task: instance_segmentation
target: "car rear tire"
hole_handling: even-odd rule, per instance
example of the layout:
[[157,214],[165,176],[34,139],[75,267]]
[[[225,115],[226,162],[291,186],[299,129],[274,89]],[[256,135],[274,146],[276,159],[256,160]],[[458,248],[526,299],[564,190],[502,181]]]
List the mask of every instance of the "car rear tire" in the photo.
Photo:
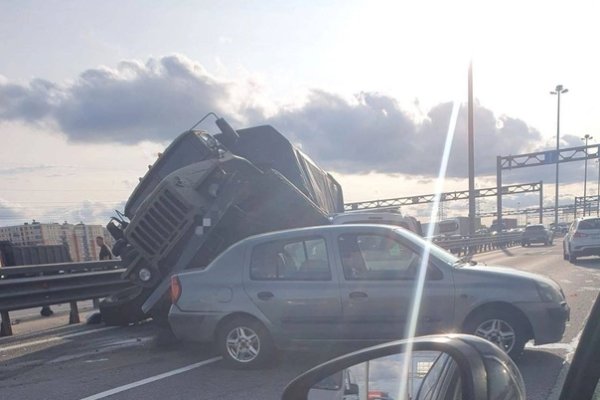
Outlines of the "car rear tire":
[[566,252],[566,250],[563,246],[563,258],[564,260],[568,260],[569,258]]
[[506,352],[511,358],[516,359],[522,354],[525,344],[529,339],[527,335],[527,322],[514,313],[506,310],[499,310],[495,311],[489,310],[485,310],[471,316],[465,325],[465,329],[466,333],[472,334],[483,338],[495,344]]
[[572,263],[576,262],[577,258],[578,257],[571,253],[569,253],[568,257],[568,261]]
[[238,317],[226,322],[219,330],[217,338],[219,350],[225,362],[229,367],[237,369],[253,369],[267,366],[274,360],[275,352],[275,347],[273,341],[269,332],[265,326],[257,320],[249,317]]

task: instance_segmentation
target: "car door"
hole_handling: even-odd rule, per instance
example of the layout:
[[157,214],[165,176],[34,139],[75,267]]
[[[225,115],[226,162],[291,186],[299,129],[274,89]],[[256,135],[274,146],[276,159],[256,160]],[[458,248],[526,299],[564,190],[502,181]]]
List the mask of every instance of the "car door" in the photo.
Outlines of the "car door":
[[[343,272],[341,276],[341,290],[345,338],[355,340],[371,340],[390,339],[404,337],[408,319],[415,295],[417,273],[421,264],[421,250],[398,235],[392,234],[372,233],[366,231],[353,233],[341,233],[336,236],[337,262]],[[433,265],[429,265],[422,296],[418,324],[418,333],[423,334],[446,331],[451,328],[454,310],[454,287],[451,272],[444,272]]]
[[271,322],[276,330],[286,338],[311,340],[336,339],[339,335],[342,312],[338,278],[331,268],[332,264],[327,242],[324,236],[313,235],[270,241],[258,244],[252,248],[248,267],[248,273],[244,284],[246,292],[254,303]]

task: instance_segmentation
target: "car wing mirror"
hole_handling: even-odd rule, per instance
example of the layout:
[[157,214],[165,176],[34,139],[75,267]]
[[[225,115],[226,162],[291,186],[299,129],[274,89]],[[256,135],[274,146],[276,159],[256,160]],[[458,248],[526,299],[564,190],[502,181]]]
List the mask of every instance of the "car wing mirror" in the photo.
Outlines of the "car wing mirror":
[[367,400],[432,400],[445,399],[468,400],[525,399],[525,386],[519,370],[507,354],[491,343],[476,336],[459,334],[448,334],[419,337],[412,339],[391,342],[356,351],[323,363],[302,374],[288,384],[282,396],[282,400],[319,400],[324,399]]

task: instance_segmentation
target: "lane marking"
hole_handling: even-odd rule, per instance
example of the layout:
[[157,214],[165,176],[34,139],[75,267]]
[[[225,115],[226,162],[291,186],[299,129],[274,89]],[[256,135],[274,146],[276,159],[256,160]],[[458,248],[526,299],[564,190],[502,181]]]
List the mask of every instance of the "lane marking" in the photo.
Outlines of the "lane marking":
[[556,380],[554,387],[550,391],[548,398],[550,400],[557,400],[561,394],[564,383],[573,357],[575,353],[577,348],[584,329],[587,324],[588,316],[584,322],[584,326],[581,330],[569,344],[570,348],[566,354],[564,358],[563,363]]
[[117,342],[110,342],[103,345],[99,348],[93,349],[95,350],[85,352],[67,355],[64,355],[48,361],[48,364],[53,364],[60,363],[90,356],[98,355],[102,353],[114,352],[114,351],[137,346],[142,346],[153,339],[153,336],[149,336],[150,337],[137,338],[115,341]]
[[179,374],[213,363],[219,361],[222,357],[219,356],[183,367],[157,375],[124,385],[90,396],[80,399],[83,400],[97,400],[137,387],[170,377]]
[[111,330],[119,328],[118,326],[111,326],[102,328],[87,330],[60,336],[56,336],[24,343],[21,343],[9,346],[4,346],[0,348],[0,352],[4,352],[17,349],[48,343],[59,341],[85,335]]

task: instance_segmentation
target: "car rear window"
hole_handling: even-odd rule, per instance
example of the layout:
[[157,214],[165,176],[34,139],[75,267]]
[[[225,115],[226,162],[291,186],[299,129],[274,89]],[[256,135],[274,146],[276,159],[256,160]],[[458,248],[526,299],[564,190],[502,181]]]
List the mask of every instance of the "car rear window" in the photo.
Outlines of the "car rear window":
[[579,230],[585,230],[600,229],[600,219],[589,219],[591,220],[586,220],[580,221],[580,222],[577,228]]

